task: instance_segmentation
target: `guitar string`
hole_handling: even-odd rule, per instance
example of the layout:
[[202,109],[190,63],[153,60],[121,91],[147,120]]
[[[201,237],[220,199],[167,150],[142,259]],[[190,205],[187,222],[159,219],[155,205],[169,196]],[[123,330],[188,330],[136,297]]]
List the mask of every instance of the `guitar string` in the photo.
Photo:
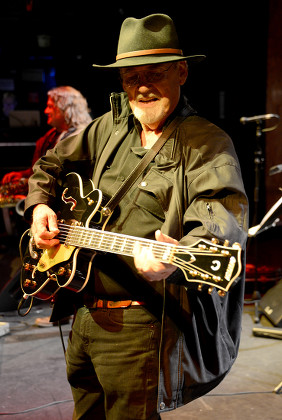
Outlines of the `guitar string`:
[[[163,255],[164,249],[170,249],[174,252],[180,253],[184,252],[185,254],[189,253],[189,248],[194,255],[202,255],[209,254],[214,256],[216,255],[222,257],[231,256],[221,253],[223,252],[218,253],[218,249],[212,251],[208,249],[197,248],[197,252],[195,252],[195,248],[191,247],[183,247],[174,245],[167,243],[158,243],[157,241],[153,242],[150,240],[142,238],[132,238],[129,236],[124,236],[112,232],[95,230],[96,229],[90,229],[83,227],[63,225],[62,228],[62,232],[59,237],[63,243],[64,240],[66,244],[71,245],[73,240],[76,246],[86,247],[92,245],[94,249],[101,249],[100,246],[105,246],[105,250],[115,249],[117,245],[123,251],[126,249],[130,250],[135,242],[140,242],[143,246],[148,246],[148,244],[153,248],[154,252],[159,252]],[[93,237],[93,230],[97,238]],[[114,241],[111,240],[113,236]],[[76,231],[80,230],[80,232]]]
[[[100,232],[99,230],[97,233],[97,237],[93,239],[93,233],[89,233],[82,236],[67,230],[67,231],[59,235],[59,239],[69,245],[75,244],[77,246],[85,247],[98,250],[107,251],[112,251],[116,253],[126,254],[132,256],[134,243],[139,242],[145,245],[149,243],[141,239],[140,241],[137,239],[134,240],[128,237],[121,238],[116,236],[112,239],[105,231]],[[158,245],[153,244],[152,247],[155,253],[160,257],[167,255],[165,259],[167,261],[172,256],[175,245],[167,244]]]
[[[188,274],[193,275],[196,270],[198,275],[206,275],[213,277],[208,271],[190,262],[184,261],[177,257],[173,257],[171,261],[176,266],[187,270],[188,267],[190,273]],[[124,246],[122,252],[121,252],[120,248],[116,249],[115,252],[116,253],[126,254],[132,256],[132,251],[135,240],[128,239],[128,237],[125,239],[130,242],[128,246]],[[164,245],[159,245],[161,252],[156,252],[155,248],[153,249],[156,257],[160,259],[164,262],[168,262],[168,259],[164,260],[163,258],[163,249],[167,247],[165,243]],[[109,251],[110,248],[108,244],[111,244],[111,242],[106,240],[106,242],[104,237],[103,243],[104,247],[100,245],[99,248],[101,250]],[[65,238],[67,238],[71,241],[72,238],[71,235],[65,235]],[[207,277],[206,279],[200,278],[199,282],[200,281],[208,281]],[[93,249],[97,249],[98,245],[93,244]],[[72,229],[67,229],[65,233],[69,233]],[[92,230],[88,233],[92,235]],[[101,235],[102,235],[102,232],[98,231]],[[124,239],[120,243],[124,243]],[[73,235],[77,237],[79,235]],[[87,241],[89,247],[89,241]],[[106,232],[103,231],[103,233],[108,233]],[[117,244],[118,246],[121,244]]]
[[[174,257],[172,259],[164,259],[163,256],[164,253],[162,248],[159,250],[155,250],[155,247],[153,250],[156,257],[164,262],[169,262],[167,261],[173,262],[174,265],[180,268],[187,269],[187,265],[189,269],[190,267],[191,272],[197,269],[198,273],[206,274],[210,274],[205,270],[196,266],[192,263],[181,260],[180,258]],[[132,244],[130,243],[123,247],[123,251],[119,248],[112,251],[118,254],[119,254],[132,256],[132,252],[134,241],[128,240],[133,243]],[[103,244],[105,246],[95,246],[95,244],[92,244],[94,250],[95,249],[99,248],[99,250],[106,251],[111,251],[111,248],[107,245],[111,243],[112,242],[106,241],[104,239]],[[65,237],[69,239],[71,244],[71,238]],[[88,242],[88,247],[92,246]],[[166,249],[166,245],[162,246]]]
[[[133,245],[136,241],[127,236],[128,237],[119,237],[119,234],[111,233],[104,231],[95,230],[95,232],[99,237],[99,246],[93,240],[93,233],[94,229],[90,229],[83,227],[64,225],[60,226],[61,230],[59,237],[71,243],[72,240],[77,241],[79,237],[79,245],[85,246],[86,242],[88,246],[93,246],[93,249],[97,249],[116,252],[132,256]],[[203,274],[211,275],[208,271],[193,264],[193,261],[188,262],[173,256],[177,248],[175,245],[167,244],[154,242],[153,245],[150,240],[149,242],[153,249],[155,256],[165,262],[173,260],[173,263],[180,268],[185,268],[189,267],[191,272],[196,269],[197,272]],[[141,237],[140,242],[148,245],[148,240],[143,240]],[[114,244],[112,243],[111,236],[114,236]],[[207,253],[207,250],[201,250],[201,253]],[[219,254],[222,258],[225,255]],[[170,256],[165,258],[164,255]],[[214,257],[214,253],[210,254]],[[81,231],[78,234],[77,230]]]
[[[135,242],[139,242],[145,246],[149,245],[153,248],[154,252],[160,252],[161,256],[164,252],[164,249],[172,248],[172,251],[179,253],[184,252],[185,254],[189,253],[189,248],[195,255],[195,248],[191,247],[181,247],[167,243],[158,243],[157,241],[153,242],[150,240],[142,238],[135,238],[133,239],[129,236],[122,236],[122,235],[106,231],[102,231],[91,229],[87,232],[87,228],[75,226],[76,227],[69,227],[64,225],[61,230],[62,230],[59,238],[67,244],[72,246],[72,241],[74,241],[76,246],[92,246],[96,249],[101,249],[101,245],[106,247],[102,250],[107,250],[119,248],[123,251],[126,249],[131,250]],[[207,249],[203,250],[198,247],[196,254],[198,255],[205,254],[216,255],[216,252]],[[93,230],[97,237],[97,238],[93,237]],[[224,255],[220,253],[218,256],[224,257]],[[111,240],[113,236],[114,241]],[[76,231],[80,230],[80,232]]]

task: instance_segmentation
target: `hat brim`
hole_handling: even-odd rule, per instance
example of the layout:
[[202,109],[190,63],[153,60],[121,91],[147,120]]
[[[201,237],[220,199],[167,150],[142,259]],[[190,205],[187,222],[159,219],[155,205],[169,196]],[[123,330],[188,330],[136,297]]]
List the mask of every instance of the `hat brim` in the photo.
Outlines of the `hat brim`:
[[158,64],[167,62],[186,61],[195,62],[199,62],[205,59],[207,56],[203,55],[181,56],[179,55],[158,54],[154,55],[148,55],[124,58],[119,60],[114,63],[107,65],[102,65],[94,64],[91,66],[98,68],[110,69],[115,68],[121,68],[125,67],[138,66],[154,64]]

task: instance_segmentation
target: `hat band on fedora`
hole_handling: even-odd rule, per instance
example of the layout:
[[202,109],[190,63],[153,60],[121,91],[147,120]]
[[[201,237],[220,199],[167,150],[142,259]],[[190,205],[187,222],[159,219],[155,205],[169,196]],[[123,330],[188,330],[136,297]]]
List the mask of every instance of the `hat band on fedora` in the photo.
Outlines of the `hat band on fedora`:
[[118,54],[116,57],[116,60],[119,60],[125,58],[141,56],[149,55],[164,54],[172,54],[183,55],[183,54],[182,50],[178,49],[168,48],[163,48],[161,49],[151,49],[145,50],[133,51],[125,53]]

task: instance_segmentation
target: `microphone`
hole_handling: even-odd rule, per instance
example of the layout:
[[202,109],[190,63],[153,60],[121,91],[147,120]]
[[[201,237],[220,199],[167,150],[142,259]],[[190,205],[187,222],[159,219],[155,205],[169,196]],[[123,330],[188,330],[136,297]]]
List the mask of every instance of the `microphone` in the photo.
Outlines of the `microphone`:
[[272,166],[269,170],[269,175],[272,175],[277,174],[281,172],[282,172],[282,164],[277,164],[279,165]]
[[244,124],[250,122],[259,122],[263,120],[266,120],[274,118],[280,119],[279,115],[275,114],[262,114],[264,115],[260,115],[249,117],[241,117],[240,119],[240,123]]

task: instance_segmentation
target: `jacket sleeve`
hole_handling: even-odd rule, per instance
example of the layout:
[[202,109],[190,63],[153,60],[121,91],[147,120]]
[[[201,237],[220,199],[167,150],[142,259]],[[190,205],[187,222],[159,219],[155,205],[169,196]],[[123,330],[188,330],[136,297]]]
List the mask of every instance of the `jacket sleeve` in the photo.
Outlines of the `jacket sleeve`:
[[203,237],[210,239],[214,237],[222,241],[229,240],[230,244],[237,242],[244,246],[247,238],[248,222],[248,202],[243,183],[240,167],[232,141],[227,134],[212,124],[209,128],[211,132],[210,135],[205,133],[194,137],[190,144],[188,161],[185,174],[186,183],[185,188],[186,199],[183,220],[184,231],[182,240],[183,244],[192,240]]

